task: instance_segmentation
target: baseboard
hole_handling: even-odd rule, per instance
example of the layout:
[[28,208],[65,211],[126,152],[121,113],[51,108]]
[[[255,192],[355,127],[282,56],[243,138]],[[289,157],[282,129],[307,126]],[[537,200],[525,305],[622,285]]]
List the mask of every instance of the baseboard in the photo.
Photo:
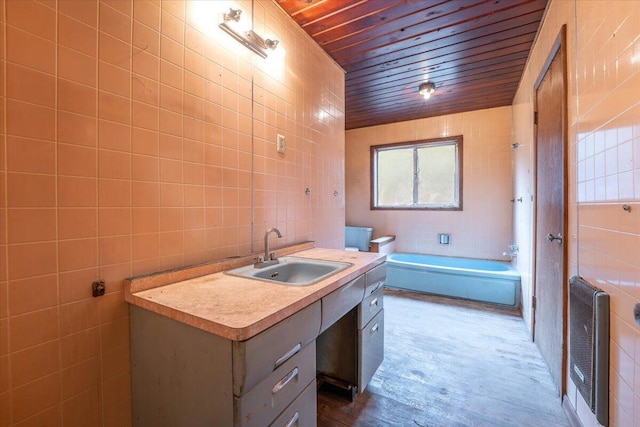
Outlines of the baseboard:
[[571,427],[583,427],[583,425],[577,414],[575,409],[571,403],[567,395],[565,394],[562,400],[562,407],[568,420]]

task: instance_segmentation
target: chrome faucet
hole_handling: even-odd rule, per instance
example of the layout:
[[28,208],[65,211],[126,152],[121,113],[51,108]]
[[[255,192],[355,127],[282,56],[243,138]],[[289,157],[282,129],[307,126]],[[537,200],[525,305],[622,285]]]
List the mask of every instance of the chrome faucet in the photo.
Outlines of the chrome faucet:
[[279,263],[275,251],[270,253],[269,246],[269,235],[273,232],[275,232],[278,238],[282,238],[281,232],[276,228],[270,228],[265,232],[264,239],[264,257],[258,257],[253,267],[259,268],[264,267],[270,265]]
[[510,243],[508,246],[510,250],[509,252],[503,252],[502,256],[507,256],[512,258],[516,258],[518,255],[519,251],[519,247],[518,245],[514,243]]

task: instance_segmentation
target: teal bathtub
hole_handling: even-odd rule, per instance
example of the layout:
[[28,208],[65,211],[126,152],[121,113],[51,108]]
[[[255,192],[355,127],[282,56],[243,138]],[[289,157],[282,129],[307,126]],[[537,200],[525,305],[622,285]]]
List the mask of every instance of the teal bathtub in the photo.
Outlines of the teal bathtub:
[[464,299],[517,307],[520,305],[520,275],[509,263],[500,261],[438,256],[424,254],[394,253],[387,256],[387,273],[386,286],[395,288]]

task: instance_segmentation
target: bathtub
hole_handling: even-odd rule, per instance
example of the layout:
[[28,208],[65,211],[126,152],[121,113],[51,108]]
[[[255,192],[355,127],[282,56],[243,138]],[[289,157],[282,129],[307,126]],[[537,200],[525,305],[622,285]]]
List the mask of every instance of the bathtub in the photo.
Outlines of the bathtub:
[[387,256],[387,273],[386,286],[396,288],[471,300],[518,307],[520,302],[520,275],[508,262],[439,256],[423,254],[393,253]]

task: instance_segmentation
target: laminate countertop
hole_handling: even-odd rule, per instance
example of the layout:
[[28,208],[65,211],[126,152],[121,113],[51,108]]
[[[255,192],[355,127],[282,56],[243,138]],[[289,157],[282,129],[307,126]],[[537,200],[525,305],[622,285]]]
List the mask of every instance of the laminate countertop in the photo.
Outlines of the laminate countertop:
[[[221,271],[181,280],[184,270],[176,271],[129,279],[125,286],[125,300],[131,304],[231,340],[238,341],[249,339],[332,292],[376,266],[384,262],[386,258],[385,254],[317,248],[305,249],[302,245],[303,251],[285,253],[296,257],[347,262],[354,265],[314,284],[303,286],[295,286],[268,282],[225,274],[224,270],[250,264],[249,258],[218,263],[213,269]],[[178,281],[166,283],[177,277]]]

